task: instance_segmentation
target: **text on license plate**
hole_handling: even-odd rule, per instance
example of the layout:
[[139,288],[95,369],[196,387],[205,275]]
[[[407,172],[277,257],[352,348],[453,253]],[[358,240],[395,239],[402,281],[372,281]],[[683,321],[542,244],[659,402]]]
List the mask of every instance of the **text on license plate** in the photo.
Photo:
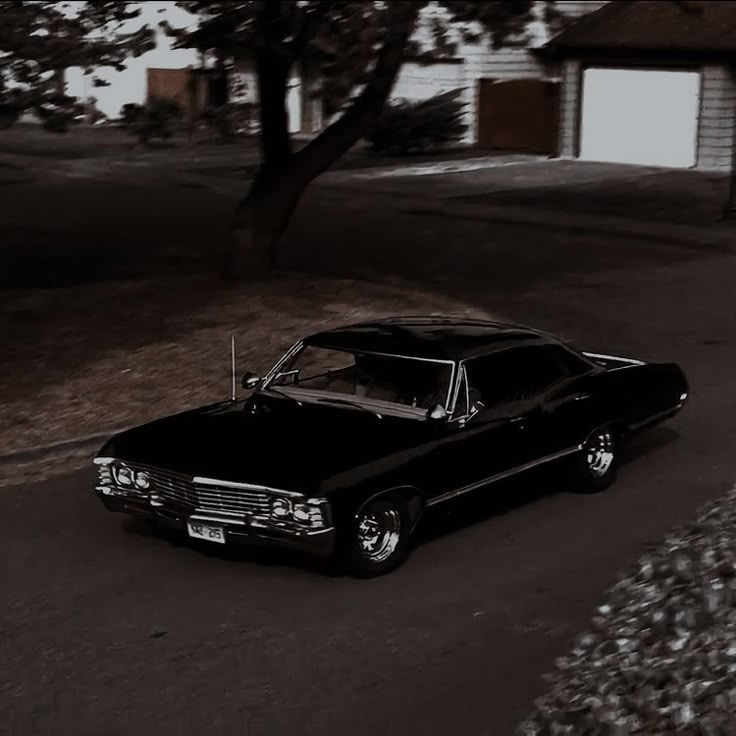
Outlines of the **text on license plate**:
[[189,520],[187,524],[190,537],[223,544],[225,543],[225,536],[224,527],[212,524]]

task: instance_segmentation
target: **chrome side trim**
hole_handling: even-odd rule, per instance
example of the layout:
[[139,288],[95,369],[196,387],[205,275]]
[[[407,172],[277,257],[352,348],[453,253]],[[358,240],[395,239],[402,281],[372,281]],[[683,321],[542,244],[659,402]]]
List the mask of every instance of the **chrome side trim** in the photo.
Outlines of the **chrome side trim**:
[[624,363],[628,366],[645,365],[645,362],[637,359],[628,358],[604,354],[599,354],[587,352],[584,352],[583,355],[590,358],[607,360],[606,359],[618,361]]
[[205,477],[194,477],[192,480],[195,485],[202,485],[229,488],[282,495],[290,497],[303,497],[303,493],[268,487],[259,485],[221,480]]
[[427,506],[432,506],[445,501],[458,497],[474,490],[488,484],[499,481],[546,463],[562,458],[580,451],[583,449],[583,445],[576,445],[576,446],[529,462],[483,479],[457,489],[452,490],[438,496],[427,501]]

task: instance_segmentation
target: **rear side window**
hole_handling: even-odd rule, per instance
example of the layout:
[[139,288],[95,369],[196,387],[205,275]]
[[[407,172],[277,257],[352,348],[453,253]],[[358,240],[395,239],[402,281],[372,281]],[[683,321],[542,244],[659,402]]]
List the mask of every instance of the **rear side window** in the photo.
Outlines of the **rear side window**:
[[589,373],[593,367],[590,362],[570,349],[557,345],[546,345],[535,348],[544,351],[550,358],[556,361],[565,372],[567,377],[573,377]]
[[591,368],[589,364],[564,348],[556,345],[537,345],[509,349],[471,360],[465,364],[469,386],[479,392],[486,406],[531,399],[565,379],[589,372]]

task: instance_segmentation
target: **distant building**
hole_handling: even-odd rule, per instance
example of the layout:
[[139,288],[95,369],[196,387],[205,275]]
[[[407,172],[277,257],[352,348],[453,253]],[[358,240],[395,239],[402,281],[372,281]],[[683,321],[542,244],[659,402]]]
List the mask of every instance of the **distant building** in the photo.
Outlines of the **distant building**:
[[[537,2],[535,9],[535,19],[528,28],[528,41],[522,45],[493,50],[487,38],[478,43],[463,43],[459,35],[456,53],[452,57],[439,59],[428,65],[407,59],[398,75],[392,94],[393,99],[423,100],[451,89],[463,88],[468,132],[464,142],[478,143],[491,148],[538,150],[553,154],[557,144],[558,114],[557,107],[560,66],[554,61],[538,56],[537,49],[543,46],[553,32],[544,15],[545,2]],[[307,136],[317,134],[329,121],[325,116],[321,100],[313,95],[314,81],[303,77],[298,70],[292,75],[287,102],[290,132]],[[232,98],[256,102],[257,98],[254,64],[250,57],[236,60],[233,82],[240,89],[231,93]],[[554,7],[567,23],[600,8],[605,2],[560,0]],[[432,2],[424,11],[415,38],[420,45],[430,37],[432,18],[446,11]],[[504,86],[506,82],[521,82]]]
[[613,2],[582,19],[551,40],[546,49],[549,59],[562,64],[561,125],[558,143],[561,155],[570,158],[717,171],[729,170],[733,167],[736,138],[736,3],[732,0],[694,0],[675,2],[640,0],[636,2]]
[[[97,109],[111,118],[117,118],[124,104],[131,103],[141,104],[146,100],[148,92],[149,69],[179,70],[198,67],[201,61],[199,53],[193,49],[173,49],[173,41],[161,29],[157,29],[156,37],[157,43],[156,48],[137,57],[128,59],[122,72],[109,68],[100,68],[89,74],[85,74],[83,69],[75,67],[66,70],[66,94],[84,99],[95,96]],[[175,27],[185,27],[197,24],[197,17],[185,11],[173,2],[142,2],[140,16],[126,24],[121,32],[132,33],[146,24],[154,26],[165,20]],[[109,85],[100,87],[94,86],[94,78],[104,79]]]

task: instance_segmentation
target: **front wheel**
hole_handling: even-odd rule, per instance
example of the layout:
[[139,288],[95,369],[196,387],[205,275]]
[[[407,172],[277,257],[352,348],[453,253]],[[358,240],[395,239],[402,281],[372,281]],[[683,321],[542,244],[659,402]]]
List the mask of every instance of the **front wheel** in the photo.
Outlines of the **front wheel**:
[[581,451],[575,457],[575,465],[574,470],[579,491],[591,493],[599,492],[609,487],[615,480],[617,471],[618,459],[616,436],[610,427],[603,427],[594,431],[585,442]]
[[375,577],[392,571],[402,563],[408,551],[410,526],[406,505],[401,499],[387,497],[368,502],[356,515],[349,539],[345,559],[346,570],[356,577],[365,578]]

